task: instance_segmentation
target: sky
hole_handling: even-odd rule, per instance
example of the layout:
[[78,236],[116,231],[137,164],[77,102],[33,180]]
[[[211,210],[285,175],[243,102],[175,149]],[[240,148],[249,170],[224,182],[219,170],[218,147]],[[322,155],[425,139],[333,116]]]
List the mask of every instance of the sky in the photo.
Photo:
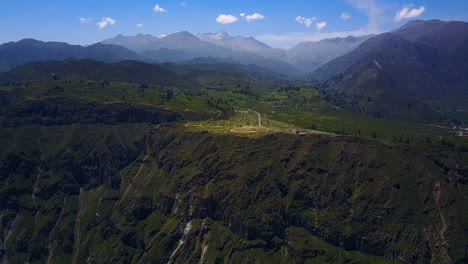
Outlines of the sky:
[[59,41],[83,45],[92,44],[117,35],[135,35],[140,33],[161,36],[175,32],[188,31],[194,34],[200,33],[225,31],[232,35],[252,36],[274,47],[281,48],[291,47],[303,41],[315,41],[331,37],[345,37],[351,35],[355,36],[385,32],[397,28],[413,19],[434,19],[468,21],[468,0],[291,0],[284,1],[272,0],[119,0],[0,0],[0,43],[19,40],[25,38],[33,38],[46,41]]

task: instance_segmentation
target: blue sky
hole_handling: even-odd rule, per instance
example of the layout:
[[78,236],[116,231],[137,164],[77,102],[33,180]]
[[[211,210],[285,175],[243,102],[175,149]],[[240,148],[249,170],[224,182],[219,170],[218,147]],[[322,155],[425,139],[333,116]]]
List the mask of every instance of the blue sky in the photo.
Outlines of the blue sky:
[[197,33],[225,31],[232,35],[252,36],[274,47],[289,47],[302,41],[312,41],[330,37],[376,33],[387,31],[398,27],[412,19],[434,19],[468,21],[468,0],[413,0],[409,1],[395,0],[295,0],[284,1],[262,0],[234,0],[230,1],[200,0],[37,0],[0,0],[0,7],[0,43],[28,38],[51,41],[61,41],[77,44],[91,44],[119,34],[130,35],[141,33],[159,35],[182,31]]

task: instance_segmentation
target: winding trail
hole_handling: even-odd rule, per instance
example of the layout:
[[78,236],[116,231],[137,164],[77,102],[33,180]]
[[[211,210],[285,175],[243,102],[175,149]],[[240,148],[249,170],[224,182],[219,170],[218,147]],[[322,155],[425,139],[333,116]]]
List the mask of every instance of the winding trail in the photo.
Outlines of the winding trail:
[[261,116],[261,114],[257,112],[250,109],[247,109],[250,111],[256,114],[257,114],[258,118],[258,126],[261,127],[262,127]]
[[439,231],[439,235],[442,242],[442,247],[445,254],[446,258],[448,261],[448,263],[451,263],[451,260],[449,256],[447,251],[448,247],[448,245],[447,241],[445,237],[445,233],[448,227],[445,218],[441,209],[440,206],[439,202],[442,191],[441,185],[439,181],[437,181],[434,185],[433,195],[434,195],[436,207],[437,207],[442,224],[442,228]]

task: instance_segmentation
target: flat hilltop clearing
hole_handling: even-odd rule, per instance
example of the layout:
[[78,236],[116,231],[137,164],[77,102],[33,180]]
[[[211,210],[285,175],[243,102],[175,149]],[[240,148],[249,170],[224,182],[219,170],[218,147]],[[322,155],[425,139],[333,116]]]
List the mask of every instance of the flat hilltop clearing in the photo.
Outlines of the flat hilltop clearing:
[[333,136],[336,134],[310,129],[304,128],[272,119],[270,115],[261,115],[261,125],[259,125],[258,118],[258,114],[252,110],[238,110],[228,119],[215,119],[200,121],[194,121],[188,122],[184,125],[190,130],[195,131],[207,131],[220,134],[232,133],[244,136],[256,137],[274,133],[299,134],[299,135],[314,134],[320,134]]

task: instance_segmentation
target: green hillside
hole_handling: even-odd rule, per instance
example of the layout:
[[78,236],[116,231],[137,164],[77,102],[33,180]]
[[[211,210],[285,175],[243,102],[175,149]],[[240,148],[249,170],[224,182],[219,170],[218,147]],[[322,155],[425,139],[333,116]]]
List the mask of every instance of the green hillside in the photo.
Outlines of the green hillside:
[[[238,71],[214,71],[198,67],[169,70],[154,65],[129,62],[121,64],[96,64],[97,70],[77,72],[79,62],[53,63],[44,72],[62,70],[56,77],[39,78],[34,66],[28,65],[0,75],[0,259],[6,263],[345,263],[450,263],[468,262],[468,213],[468,164],[467,139],[437,123],[426,123],[420,120],[375,118],[345,111],[331,103],[325,94],[306,82],[283,79],[266,82]],[[140,76],[119,74],[122,66],[126,72],[146,73]],[[14,76],[21,68],[27,71]],[[95,62],[84,61],[84,66]]]

